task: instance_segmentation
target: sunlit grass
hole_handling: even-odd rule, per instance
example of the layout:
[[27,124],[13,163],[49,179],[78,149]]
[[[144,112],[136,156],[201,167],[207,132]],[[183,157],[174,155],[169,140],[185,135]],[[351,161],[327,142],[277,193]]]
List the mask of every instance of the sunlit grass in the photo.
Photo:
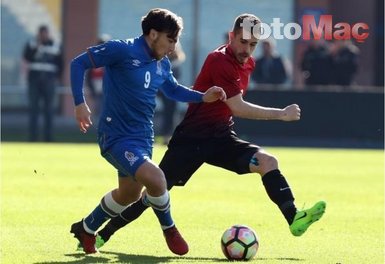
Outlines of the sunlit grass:
[[[268,199],[259,176],[251,174],[240,176],[222,169],[204,165],[184,188],[174,188],[171,192],[173,217],[190,246],[190,252],[184,257],[178,257],[169,252],[165,243],[158,223],[152,211],[148,209],[140,219],[115,234],[96,256],[86,256],[76,251],[76,241],[69,232],[70,225],[85,216],[94,208],[105,193],[117,185],[116,171],[99,154],[99,148],[94,144],[43,144],[3,143],[1,147],[1,263],[214,263],[222,263],[225,259],[220,250],[220,238],[224,230],[234,224],[245,224],[257,231],[260,241],[260,248],[253,262],[258,263],[384,263],[384,156],[382,150],[274,148],[266,148],[280,159],[280,170],[285,174],[294,192],[298,207],[307,206],[323,198],[328,204],[327,211],[323,219],[310,228],[304,236],[298,238],[291,235],[284,219],[275,205]],[[166,148],[159,145],[154,148],[154,161],[159,162]]]

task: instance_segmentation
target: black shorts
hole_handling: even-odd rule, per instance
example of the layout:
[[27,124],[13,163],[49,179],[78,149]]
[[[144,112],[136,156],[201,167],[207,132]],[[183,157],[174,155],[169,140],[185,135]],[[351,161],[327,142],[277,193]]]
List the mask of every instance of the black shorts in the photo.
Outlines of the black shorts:
[[159,166],[165,174],[168,184],[169,189],[173,186],[184,186],[190,178],[203,163],[207,163],[219,167],[232,171],[238,174],[250,173],[249,163],[252,157],[261,147],[240,139],[235,135],[231,135],[221,138],[199,139],[194,138],[176,137],[174,136],[170,142],[167,150]]

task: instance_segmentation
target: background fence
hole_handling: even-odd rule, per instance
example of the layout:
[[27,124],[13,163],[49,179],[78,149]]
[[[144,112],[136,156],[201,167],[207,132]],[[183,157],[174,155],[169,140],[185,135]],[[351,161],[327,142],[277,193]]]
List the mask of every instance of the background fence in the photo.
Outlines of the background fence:
[[[271,86],[267,86],[247,92],[245,99],[254,103],[265,106],[282,107],[294,103],[299,104],[302,110],[301,120],[297,122],[291,122],[256,120],[235,119],[235,129],[240,136],[262,145],[305,146],[348,147],[383,148],[384,144],[384,92],[377,87],[362,87],[355,91],[351,89],[344,91],[333,89],[326,91],[324,86],[321,91],[307,89],[303,91],[298,91],[294,89],[286,90],[278,90]],[[27,96],[21,87],[6,87],[2,95],[2,116],[1,120],[3,141],[22,141],[27,140],[28,132],[28,119]],[[56,117],[54,123],[55,141],[68,142],[96,142],[96,127],[92,128],[87,134],[80,133],[72,115],[66,115],[61,112],[62,99],[70,96],[70,89],[66,87],[60,87],[56,97]],[[154,125],[157,134],[162,121],[160,117],[162,113],[163,108],[159,99]],[[186,108],[186,104],[179,104],[177,119],[182,117]]]

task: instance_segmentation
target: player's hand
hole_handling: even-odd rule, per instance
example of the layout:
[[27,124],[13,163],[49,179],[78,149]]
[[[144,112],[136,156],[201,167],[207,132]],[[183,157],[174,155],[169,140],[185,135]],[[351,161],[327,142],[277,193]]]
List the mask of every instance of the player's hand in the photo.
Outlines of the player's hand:
[[301,111],[300,107],[296,104],[291,104],[293,105],[286,106],[283,110],[282,120],[285,121],[294,121],[299,120],[301,115]]
[[217,86],[213,86],[207,90],[203,96],[203,102],[214,102],[218,100],[225,101],[226,101],[226,94],[222,88]]
[[90,116],[91,116],[91,112],[87,104],[85,103],[83,103],[76,106],[74,111],[75,113],[75,117],[77,121],[81,132],[86,133],[88,129],[92,124],[92,122]]

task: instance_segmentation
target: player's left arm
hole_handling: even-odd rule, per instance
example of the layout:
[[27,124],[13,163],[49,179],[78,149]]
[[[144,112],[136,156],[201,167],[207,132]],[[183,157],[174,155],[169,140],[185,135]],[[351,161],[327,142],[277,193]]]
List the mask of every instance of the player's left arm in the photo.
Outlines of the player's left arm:
[[214,86],[210,88],[204,93],[191,89],[182,85],[178,84],[175,88],[170,85],[163,85],[162,90],[167,97],[177,101],[186,102],[195,102],[193,103],[205,102],[210,103],[219,100],[226,101],[226,95],[222,88],[217,86]]
[[217,86],[214,86],[210,88],[204,93],[189,88],[178,83],[177,79],[173,75],[171,69],[171,65],[169,61],[164,61],[164,65],[168,68],[165,82],[161,88],[161,89],[166,96],[171,99],[183,102],[191,102],[195,103],[206,102],[214,102],[218,100],[226,101],[226,94],[222,88]]
[[251,103],[243,100],[241,93],[234,96],[228,99],[227,99],[226,103],[231,110],[234,116],[242,118],[251,119],[279,120],[286,121],[295,121],[300,119],[301,112],[300,108],[297,104],[293,104],[289,105],[284,108],[278,108],[266,107]]

